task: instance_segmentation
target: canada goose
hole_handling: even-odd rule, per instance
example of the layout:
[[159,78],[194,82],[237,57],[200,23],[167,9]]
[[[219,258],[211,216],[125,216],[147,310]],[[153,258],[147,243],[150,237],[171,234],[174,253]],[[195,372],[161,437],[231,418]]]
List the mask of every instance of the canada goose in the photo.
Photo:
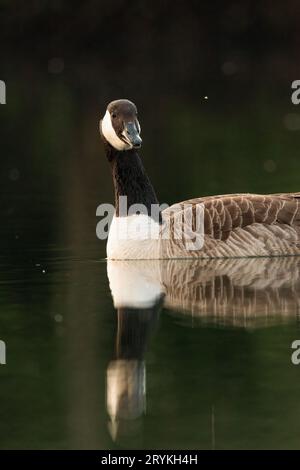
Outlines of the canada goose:
[[[300,254],[299,236],[300,228],[300,210],[299,205],[300,193],[263,195],[255,194],[230,194],[197,198],[181,202],[163,210],[158,205],[158,200],[152,185],[146,173],[138,153],[142,143],[136,105],[127,100],[123,99],[110,102],[104,117],[100,122],[100,130],[107,158],[111,165],[115,196],[115,214],[110,227],[107,245],[107,258],[112,259],[142,259],[187,258],[194,257],[209,258],[296,255]],[[124,197],[126,197],[128,212],[123,212]],[[150,210],[155,207],[155,214]]]

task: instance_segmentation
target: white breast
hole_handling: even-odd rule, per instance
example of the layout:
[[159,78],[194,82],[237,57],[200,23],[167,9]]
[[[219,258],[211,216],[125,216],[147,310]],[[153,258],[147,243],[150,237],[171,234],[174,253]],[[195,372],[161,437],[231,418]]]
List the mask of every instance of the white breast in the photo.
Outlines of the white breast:
[[141,214],[134,214],[126,217],[118,217],[114,216],[110,228],[107,246],[107,255],[108,259],[149,259],[158,258],[159,252],[160,225],[147,215]]

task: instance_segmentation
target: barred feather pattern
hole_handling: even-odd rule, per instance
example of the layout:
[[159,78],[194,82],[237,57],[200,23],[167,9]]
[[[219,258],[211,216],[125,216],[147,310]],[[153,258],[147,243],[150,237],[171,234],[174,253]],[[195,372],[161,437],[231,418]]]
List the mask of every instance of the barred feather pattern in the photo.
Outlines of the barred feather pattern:
[[160,262],[161,281],[165,288],[165,307],[201,319],[202,321],[220,324],[247,327],[267,326],[272,324],[290,321],[294,322],[300,313],[300,258],[286,257],[269,258],[268,258],[199,260],[167,260]]
[[[299,238],[300,230],[300,193],[284,194],[261,195],[255,194],[234,194],[200,198],[188,200],[170,207],[162,212],[163,219],[171,229],[171,240],[161,240],[160,258],[181,258],[198,257],[209,258],[263,256],[300,255],[300,242]],[[176,234],[174,230],[177,219],[181,217],[184,225],[186,206],[192,207],[192,218],[195,219],[196,207],[202,203],[204,210],[204,244],[200,250],[187,250],[185,241]],[[197,224],[192,220],[192,228]]]

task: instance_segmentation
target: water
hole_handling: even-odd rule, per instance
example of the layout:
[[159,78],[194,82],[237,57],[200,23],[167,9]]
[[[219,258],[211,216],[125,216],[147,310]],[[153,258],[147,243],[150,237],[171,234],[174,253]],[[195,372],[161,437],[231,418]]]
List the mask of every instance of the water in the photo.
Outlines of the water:
[[[33,263],[24,270],[4,265],[5,277],[1,282],[1,337],[7,344],[7,364],[0,367],[1,381],[1,419],[0,424],[1,448],[148,448],[224,449],[231,448],[299,448],[299,399],[300,385],[299,368],[291,363],[291,343],[300,336],[297,318],[300,262],[299,258],[247,260],[202,263],[185,261],[109,263],[109,275],[117,310],[114,309],[108,282],[106,260],[81,260],[50,250],[40,267]],[[154,303],[148,295],[150,284],[154,287]],[[125,290],[132,283],[137,289]],[[165,295],[160,294],[160,282]]]

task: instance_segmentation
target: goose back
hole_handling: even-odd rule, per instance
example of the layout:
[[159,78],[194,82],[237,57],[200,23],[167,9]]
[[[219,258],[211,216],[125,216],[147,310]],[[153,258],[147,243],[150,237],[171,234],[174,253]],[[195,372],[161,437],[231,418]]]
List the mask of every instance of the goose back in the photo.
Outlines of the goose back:
[[[170,228],[171,239],[162,242],[161,253],[161,258],[201,257],[205,258],[259,256],[295,255],[300,254],[299,234],[300,230],[300,193],[284,194],[261,195],[257,194],[235,194],[204,197],[188,200],[170,207],[162,213],[163,220],[168,221]],[[183,239],[176,237],[173,228],[177,220],[182,216],[182,223],[185,224],[184,215],[187,206],[192,208],[192,226],[196,227],[196,207],[202,205],[204,215],[203,220],[204,243],[200,250],[187,250]]]

